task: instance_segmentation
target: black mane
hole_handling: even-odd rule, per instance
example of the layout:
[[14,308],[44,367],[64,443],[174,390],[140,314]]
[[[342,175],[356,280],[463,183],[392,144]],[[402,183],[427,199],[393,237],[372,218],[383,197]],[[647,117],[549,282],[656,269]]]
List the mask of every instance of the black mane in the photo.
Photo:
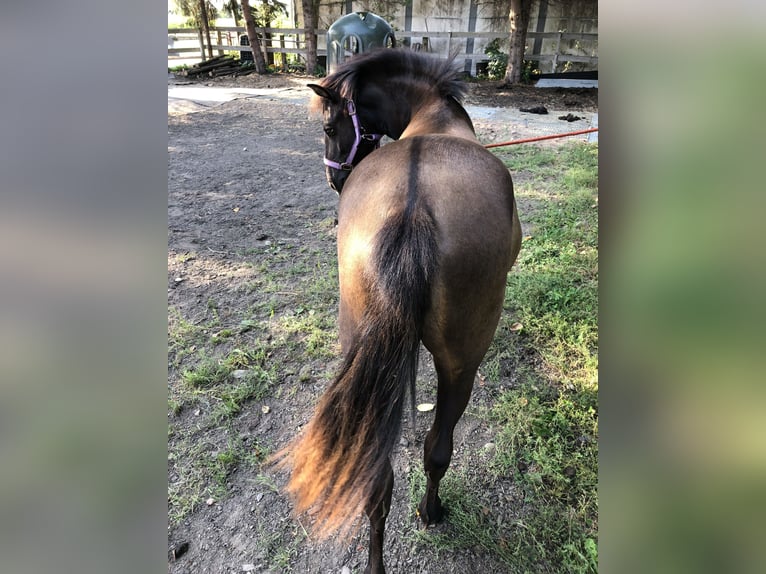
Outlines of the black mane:
[[320,83],[325,87],[334,90],[347,99],[355,99],[359,87],[365,83],[385,81],[426,85],[431,89],[435,89],[442,98],[448,99],[453,98],[460,103],[468,90],[461,78],[462,73],[454,65],[454,58],[443,59],[423,53],[414,52],[407,48],[381,48],[373,51],[355,56],[345,63],[337,70]]

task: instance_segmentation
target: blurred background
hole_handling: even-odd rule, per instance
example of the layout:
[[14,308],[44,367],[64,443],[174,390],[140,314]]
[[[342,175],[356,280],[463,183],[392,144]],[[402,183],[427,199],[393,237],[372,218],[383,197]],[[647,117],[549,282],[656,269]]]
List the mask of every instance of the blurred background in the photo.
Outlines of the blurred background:
[[762,543],[766,538],[766,401],[764,337],[766,271],[762,222],[766,205],[762,175],[766,148],[761,134],[766,118],[763,100],[766,45],[762,31],[766,8],[761,2],[734,2],[715,14],[696,2],[601,3],[600,51],[604,64],[600,79],[600,153],[601,343],[600,426],[600,570],[604,572],[763,572],[766,564]]

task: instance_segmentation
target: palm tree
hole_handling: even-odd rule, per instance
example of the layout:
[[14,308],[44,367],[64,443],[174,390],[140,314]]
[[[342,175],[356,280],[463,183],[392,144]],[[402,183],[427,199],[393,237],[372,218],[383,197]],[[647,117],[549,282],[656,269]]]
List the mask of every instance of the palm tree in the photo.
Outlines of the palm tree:
[[255,67],[258,74],[264,74],[266,71],[266,65],[261,46],[256,30],[255,19],[248,0],[241,0],[242,12],[244,16],[248,38],[253,55]]
[[209,24],[210,20],[218,18],[218,9],[208,0],[174,0],[177,7],[181,14],[188,18],[188,23],[203,31],[207,42],[209,58],[213,58],[212,49],[212,44],[210,39]]
[[240,21],[242,17],[241,9],[238,0],[227,0],[223,5],[223,9],[231,15],[234,21],[236,27],[240,27]]
[[[276,0],[260,0],[258,7],[251,7],[256,24],[256,27],[268,27],[277,16],[287,14],[287,8],[285,4]],[[242,12],[239,0],[227,0],[223,5],[223,10],[230,14],[234,20],[236,27],[240,26],[240,21],[242,18]]]

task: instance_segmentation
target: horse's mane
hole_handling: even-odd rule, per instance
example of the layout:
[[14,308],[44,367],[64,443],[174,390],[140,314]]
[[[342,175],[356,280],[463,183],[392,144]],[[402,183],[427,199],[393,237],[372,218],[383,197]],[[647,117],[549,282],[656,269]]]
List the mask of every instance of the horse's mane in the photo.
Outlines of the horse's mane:
[[445,99],[453,98],[460,103],[468,90],[461,78],[462,73],[454,65],[454,58],[443,59],[423,53],[415,52],[407,48],[382,48],[355,56],[346,62],[337,70],[321,82],[324,87],[334,90],[346,99],[355,99],[359,87],[366,83],[383,81],[427,85]]

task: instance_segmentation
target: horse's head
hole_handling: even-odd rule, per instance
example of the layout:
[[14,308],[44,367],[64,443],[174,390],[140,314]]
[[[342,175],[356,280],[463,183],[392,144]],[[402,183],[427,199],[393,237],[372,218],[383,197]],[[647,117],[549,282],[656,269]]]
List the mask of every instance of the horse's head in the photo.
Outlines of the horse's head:
[[353,100],[344,98],[336,91],[317,84],[309,84],[308,87],[312,89],[321,99],[323,113],[323,127],[325,134],[325,150],[324,163],[326,167],[326,175],[329,186],[340,194],[347,178],[354,166],[373,151],[379,147],[382,135],[368,133]]

